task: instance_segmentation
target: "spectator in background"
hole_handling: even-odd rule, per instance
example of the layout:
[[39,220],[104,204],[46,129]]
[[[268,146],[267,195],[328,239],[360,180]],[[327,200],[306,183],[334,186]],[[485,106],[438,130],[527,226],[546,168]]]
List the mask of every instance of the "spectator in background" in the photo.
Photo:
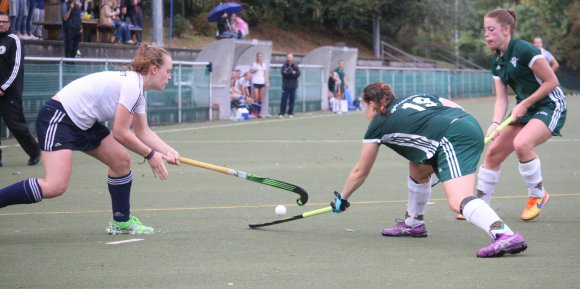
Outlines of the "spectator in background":
[[122,22],[120,18],[120,8],[115,0],[104,0],[103,6],[101,7],[100,18],[100,25],[113,27],[115,31],[115,43],[122,41],[122,43],[131,44],[134,42],[132,41],[128,24],[126,22]]
[[249,31],[248,24],[240,17],[234,13],[233,13],[230,18],[230,25],[233,26],[233,32],[237,33],[237,37],[238,39],[242,39],[246,37],[249,33]]
[[241,78],[239,78],[236,84],[238,86],[247,102],[249,105],[250,110],[253,102],[253,99],[251,93],[251,89],[252,83],[251,85],[252,74],[248,71],[246,72],[245,72]]
[[33,27],[32,23],[34,12],[36,8],[36,1],[38,0],[27,0],[28,4],[27,2],[28,7],[24,30],[26,39],[37,40],[38,40],[38,37],[34,36],[33,33]]
[[236,83],[236,82],[241,76],[241,71],[242,70],[236,69],[232,71],[230,78],[230,89],[234,87]]
[[219,19],[217,23],[218,33],[218,37],[221,38],[236,38],[238,37],[237,33],[230,31],[230,27],[228,19],[228,15],[225,11]]
[[[141,0],[125,0],[125,4],[127,8],[127,15],[130,20],[132,25],[139,28],[142,28],[143,26],[144,17],[143,12],[143,8],[141,2]],[[136,35],[136,39],[138,43],[142,43],[142,32],[137,30]]]
[[344,62],[342,59],[338,61],[338,65],[336,69],[334,71],[338,76],[340,82],[337,85],[337,87],[335,93],[335,99],[336,97],[335,106],[335,112],[338,114],[342,114],[342,101],[344,100],[345,86],[345,77],[344,66]]
[[342,59],[338,61],[338,65],[336,69],[334,70],[337,74],[340,80],[340,84],[337,88],[336,95],[337,99],[343,99],[343,97],[345,89],[345,80],[344,63],[344,59],[343,61]]
[[81,11],[82,7],[79,0],[68,0],[66,4],[63,8],[62,14],[63,24],[65,56],[67,58],[75,58],[78,51],[82,33],[82,26]]
[[340,107],[339,109],[340,104],[337,98],[337,93],[341,83],[340,79],[338,75],[334,70],[329,77],[328,82],[328,94],[329,110],[336,113],[339,113],[340,109]]
[[33,22],[32,35],[38,39],[42,39],[43,37],[43,26],[39,24],[34,24],[36,22],[44,22],[45,16],[45,10],[44,8],[45,4],[45,0],[37,0],[36,2],[36,6],[33,13],[32,22]]
[[10,0],[9,13],[12,25],[12,30],[19,38],[23,39],[27,39],[23,32],[25,28],[25,24],[27,13],[27,7],[26,0]]
[[260,51],[256,55],[256,62],[253,63],[250,68],[250,73],[252,73],[252,79],[254,103],[253,106],[255,114],[255,117],[260,118],[262,117],[261,112],[261,107],[265,94],[266,89],[268,89],[270,85],[269,81],[269,77],[268,64],[263,62],[263,55]]
[[545,58],[554,72],[559,68],[559,64],[558,62],[552,54],[547,50],[543,48],[543,43],[542,38],[538,36],[534,38],[534,46],[540,50],[542,54]]
[[[242,115],[245,113],[249,115],[253,101],[249,94],[249,90],[251,75],[249,72],[244,73],[244,75],[240,77],[241,71],[237,69],[232,72],[233,86],[232,84],[230,88],[230,92],[232,115],[233,120],[245,119],[249,118]],[[243,111],[241,116],[239,112],[239,108],[247,109]]]
[[9,11],[9,0],[0,0],[0,13],[8,13]]
[[[11,25],[9,16],[5,13],[0,13],[0,48],[3,48],[0,54],[0,115],[6,126],[14,135],[19,144],[29,156],[28,165],[36,165],[40,160],[40,151],[38,143],[30,133],[24,117],[22,99],[24,71],[23,60],[24,62],[24,47],[18,37],[10,31]],[[0,168],[2,165],[2,151],[0,148]]]
[[283,65],[281,69],[282,79],[282,95],[279,116],[278,114],[278,118],[283,118],[287,111],[288,117],[292,118],[293,116],[296,90],[298,86],[298,78],[300,75],[300,71],[299,66],[293,63],[293,54],[289,53],[287,55],[287,61]]

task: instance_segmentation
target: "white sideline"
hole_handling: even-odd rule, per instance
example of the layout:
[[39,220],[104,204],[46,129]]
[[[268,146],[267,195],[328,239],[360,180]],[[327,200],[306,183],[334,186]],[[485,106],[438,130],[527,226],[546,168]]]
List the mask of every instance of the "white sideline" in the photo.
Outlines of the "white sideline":
[[145,239],[139,239],[133,238],[135,239],[130,239],[118,241],[108,242],[105,244],[110,245],[114,245],[128,243],[142,241]]

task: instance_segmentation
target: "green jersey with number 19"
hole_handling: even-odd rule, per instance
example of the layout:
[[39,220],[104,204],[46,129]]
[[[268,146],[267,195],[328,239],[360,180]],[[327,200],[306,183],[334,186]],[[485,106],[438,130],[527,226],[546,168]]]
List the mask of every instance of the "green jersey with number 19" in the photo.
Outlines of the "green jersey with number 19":
[[443,105],[438,96],[430,94],[416,94],[403,99],[394,98],[386,109],[386,115],[377,115],[370,123],[364,138],[364,143],[374,142],[388,146],[400,155],[409,160],[418,163],[425,163],[434,156],[438,148],[447,128],[451,123],[460,118],[470,114],[459,108],[452,108]]

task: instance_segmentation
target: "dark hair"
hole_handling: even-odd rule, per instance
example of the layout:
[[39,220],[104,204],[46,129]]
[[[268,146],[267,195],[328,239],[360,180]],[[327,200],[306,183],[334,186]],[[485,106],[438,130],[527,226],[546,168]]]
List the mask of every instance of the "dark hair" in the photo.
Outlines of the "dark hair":
[[131,70],[143,75],[147,74],[150,65],[154,65],[157,67],[161,67],[164,63],[163,55],[171,56],[169,52],[163,48],[152,44],[142,44],[138,49],[134,58],[131,63],[126,66],[127,70]]
[[395,97],[392,91],[391,85],[380,82],[376,82],[371,84],[370,84],[364,88],[362,98],[364,102],[369,103],[372,101],[378,104],[379,108],[380,115],[386,115],[386,108],[389,104]]
[[485,16],[485,18],[492,18],[496,19],[498,23],[505,27],[505,26],[509,26],[510,28],[510,35],[513,37],[516,31],[516,12],[512,9],[507,9],[499,8],[488,12]]

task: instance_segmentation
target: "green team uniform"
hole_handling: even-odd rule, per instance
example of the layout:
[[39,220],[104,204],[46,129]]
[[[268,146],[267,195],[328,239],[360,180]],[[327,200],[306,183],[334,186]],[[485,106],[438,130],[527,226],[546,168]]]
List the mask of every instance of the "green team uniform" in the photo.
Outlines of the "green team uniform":
[[[519,39],[512,38],[504,55],[500,57],[498,51],[493,55],[490,64],[490,68],[494,79],[499,79],[505,84],[510,86],[516,94],[516,102],[518,103],[527,98],[537,90],[541,84],[540,79],[536,77],[531,69],[536,60],[544,57],[539,49],[527,42]],[[556,87],[551,93],[528,108],[527,114],[516,122],[526,124],[530,119],[535,118],[543,121],[553,134],[551,135],[560,135],[560,130],[565,122],[567,109],[566,98],[560,87]]]
[[437,96],[430,94],[418,94],[402,99],[394,98],[387,108],[385,115],[377,115],[369,125],[364,138],[364,143],[377,143],[386,145],[403,157],[415,163],[432,165],[436,174],[441,181],[445,181],[473,173],[477,170],[478,162],[484,146],[482,130],[478,123],[470,114],[459,108],[451,108],[443,105]]
[[337,73],[341,82],[340,85],[340,94],[343,95],[344,95],[345,89],[345,83],[344,79],[345,75],[344,69],[341,69],[338,67],[333,71]]

